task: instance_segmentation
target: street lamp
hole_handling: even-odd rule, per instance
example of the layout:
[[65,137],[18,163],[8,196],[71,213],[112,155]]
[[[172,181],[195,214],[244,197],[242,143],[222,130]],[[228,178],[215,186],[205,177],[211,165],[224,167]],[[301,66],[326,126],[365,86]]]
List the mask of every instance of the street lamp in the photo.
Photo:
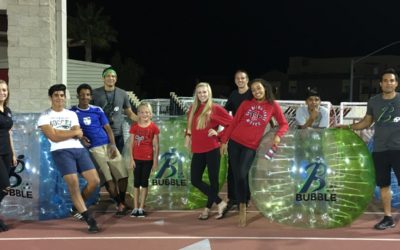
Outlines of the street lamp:
[[391,43],[376,50],[360,58],[356,59],[352,58],[350,64],[350,86],[349,101],[352,102],[353,96],[353,88],[354,70],[354,65],[359,62],[381,51],[387,48],[395,45],[400,43],[400,40]]

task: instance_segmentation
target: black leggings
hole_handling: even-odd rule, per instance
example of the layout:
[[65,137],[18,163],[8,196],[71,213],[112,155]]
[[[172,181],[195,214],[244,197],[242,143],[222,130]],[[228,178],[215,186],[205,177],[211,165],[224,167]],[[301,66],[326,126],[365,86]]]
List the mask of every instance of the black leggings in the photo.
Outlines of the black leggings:
[[256,155],[256,151],[252,149],[246,147],[232,140],[230,140],[228,144],[228,152],[234,178],[234,181],[236,189],[236,198],[238,203],[247,203],[247,195],[249,191],[249,185],[248,176],[250,168]]
[[153,161],[143,160],[135,160],[135,163],[136,165],[134,169],[134,187],[137,188],[141,187],[146,188],[148,187],[148,182],[152,167],[153,163]]
[[0,155],[0,203],[1,201],[7,193],[3,191],[10,187],[9,175],[10,171],[10,167],[12,163],[12,161],[11,154],[8,154],[4,155]]
[[[214,202],[218,204],[223,200],[218,196],[219,186],[219,181],[220,159],[220,155],[219,148],[203,153],[193,153],[191,165],[191,181],[192,185],[199,189],[203,193],[208,197],[207,204],[207,208],[211,208]],[[207,165],[210,185],[202,181],[203,174],[205,170]]]

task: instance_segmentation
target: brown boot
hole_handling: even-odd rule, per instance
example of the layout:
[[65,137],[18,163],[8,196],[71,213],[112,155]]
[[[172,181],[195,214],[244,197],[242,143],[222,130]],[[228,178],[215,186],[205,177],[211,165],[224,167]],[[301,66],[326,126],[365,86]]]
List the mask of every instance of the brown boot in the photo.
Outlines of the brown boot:
[[239,208],[240,209],[239,212],[239,222],[238,226],[241,227],[246,227],[247,220],[246,216],[247,208],[246,203],[240,203]]

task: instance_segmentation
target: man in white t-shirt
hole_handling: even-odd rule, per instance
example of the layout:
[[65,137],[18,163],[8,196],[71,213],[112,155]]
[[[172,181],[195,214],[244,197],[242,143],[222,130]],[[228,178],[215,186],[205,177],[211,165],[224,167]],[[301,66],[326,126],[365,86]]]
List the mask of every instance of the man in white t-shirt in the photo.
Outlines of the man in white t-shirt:
[[327,108],[320,106],[321,102],[320,96],[316,89],[309,88],[307,92],[306,105],[298,108],[296,112],[296,122],[299,128],[303,129],[308,127],[313,128],[325,128],[329,127],[329,112]]
[[[64,108],[65,102],[65,96],[66,86],[62,84],[55,84],[49,88],[48,93],[51,103],[51,107],[43,112],[39,118],[38,122],[38,126],[48,139],[51,145],[50,150],[54,161],[68,187],[74,207],[70,210],[75,213],[75,217],[79,216],[87,222],[89,233],[97,233],[99,229],[95,220],[89,213],[84,201],[87,198],[94,192],[99,184],[99,177],[88,152],[82,145],[79,140],[84,135],[80,128],[77,114]],[[78,172],[86,179],[87,185],[81,192],[79,187]]]

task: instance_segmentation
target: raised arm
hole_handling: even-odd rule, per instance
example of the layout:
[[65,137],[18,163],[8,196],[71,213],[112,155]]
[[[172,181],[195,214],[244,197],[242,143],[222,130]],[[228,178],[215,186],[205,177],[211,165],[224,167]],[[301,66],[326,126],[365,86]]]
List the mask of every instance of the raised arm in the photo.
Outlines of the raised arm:
[[124,111],[127,116],[131,121],[136,122],[138,121],[138,117],[137,116],[132,110],[129,106],[128,108],[124,109]]

